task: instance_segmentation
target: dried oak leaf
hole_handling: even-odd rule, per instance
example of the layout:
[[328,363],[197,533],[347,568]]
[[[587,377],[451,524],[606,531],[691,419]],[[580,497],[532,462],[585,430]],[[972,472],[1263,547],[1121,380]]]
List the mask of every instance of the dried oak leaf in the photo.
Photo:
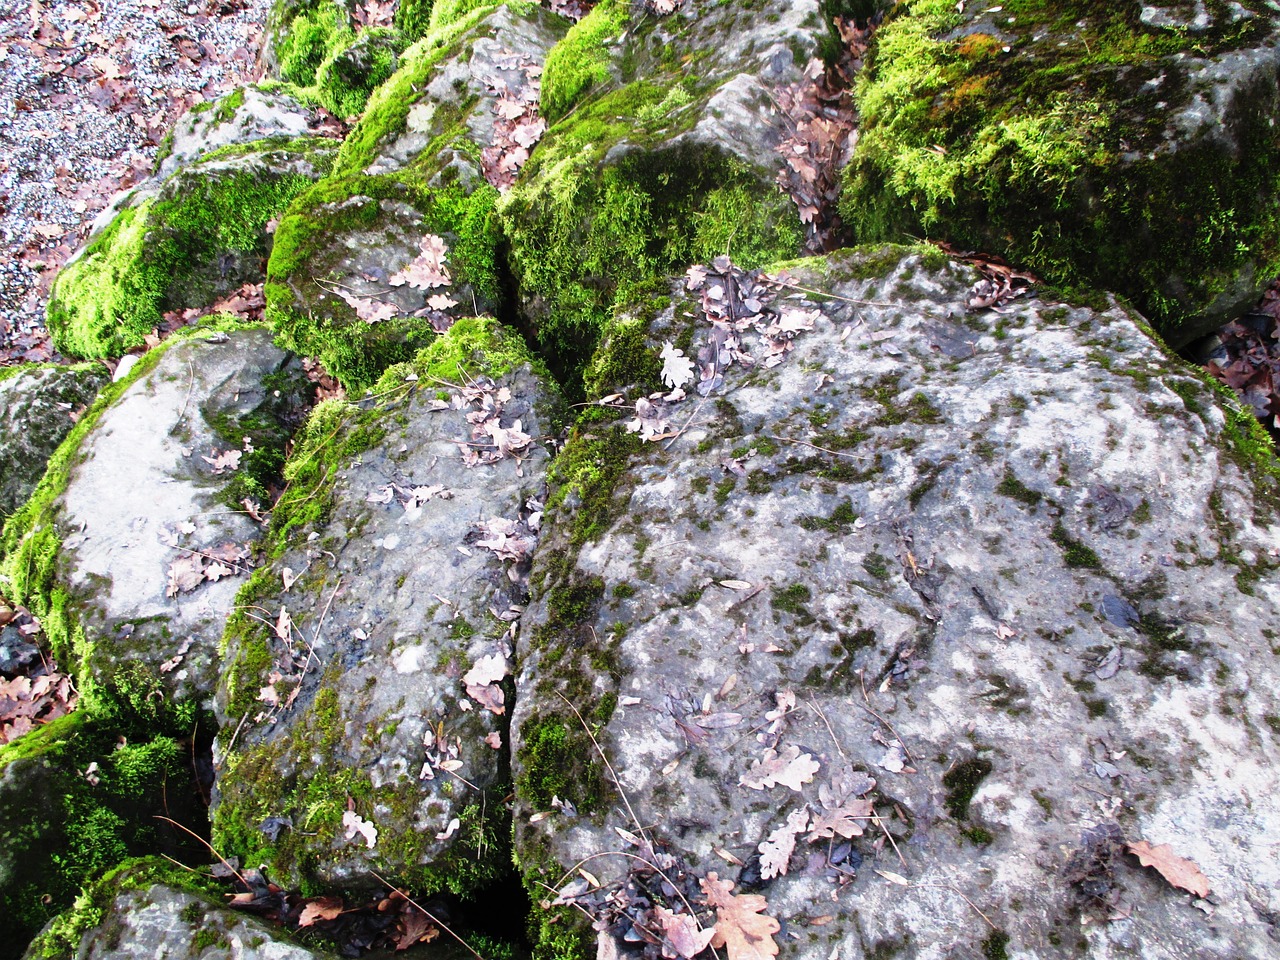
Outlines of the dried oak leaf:
[[361,835],[365,841],[368,849],[373,849],[376,843],[378,831],[371,821],[366,821],[353,811],[349,810],[343,813],[342,825],[346,830],[345,837],[348,841],[354,839],[357,833]]
[[711,946],[726,948],[729,960],[771,960],[778,955],[778,946],[771,936],[781,930],[779,921],[762,913],[769,906],[764,896],[756,894],[733,895],[733,882],[719,879],[717,873],[713,871],[699,883],[710,905],[716,907],[717,919]]
[[792,745],[787,747],[780,753],[770,747],[762,759],[755,762],[749,771],[741,776],[740,783],[752,789],[762,790],[782,785],[799,792],[804,784],[810,782],[820,768],[820,763],[807,753],[801,753],[798,747]]
[[389,278],[388,282],[394,286],[407,285],[420,289],[428,289],[449,284],[451,279],[446,266],[447,245],[440,236],[429,234],[422,238],[420,246],[421,252],[419,256]]
[[665,942],[662,946],[662,953],[665,958],[690,960],[703,951],[716,935],[715,926],[705,929],[700,929],[696,918],[688,914],[677,914],[658,904],[654,909],[654,915],[660,924]]
[[672,388],[681,387],[693,380],[694,376],[694,364],[687,356],[670,341],[665,341],[660,354],[663,364],[661,375],[662,381]]
[[404,950],[418,943],[431,941],[439,936],[439,929],[424,911],[409,904],[401,914],[400,923],[395,934],[395,948],[397,952]]
[[782,826],[772,831],[767,839],[761,842],[759,849],[761,856],[761,875],[764,880],[787,874],[789,861],[797,841],[798,835],[809,828],[809,810],[803,806],[788,815]]
[[1209,881],[1193,861],[1176,855],[1169,844],[1163,844],[1153,847],[1146,839],[1126,844],[1127,849],[1138,857],[1141,865],[1155,868],[1172,886],[1191,892],[1202,899],[1210,894]]
[[176,597],[179,593],[192,592],[204,579],[203,559],[193,554],[189,554],[175,560],[168,569],[168,585],[166,591],[166,597]]
[[238,450],[227,450],[219,453],[216,448],[211,451],[213,456],[202,456],[203,460],[210,465],[214,474],[219,476],[224,470],[233,471],[239,468],[242,452]]
[[500,654],[490,654],[479,658],[462,678],[464,684],[482,686],[499,682],[510,671],[505,657]]

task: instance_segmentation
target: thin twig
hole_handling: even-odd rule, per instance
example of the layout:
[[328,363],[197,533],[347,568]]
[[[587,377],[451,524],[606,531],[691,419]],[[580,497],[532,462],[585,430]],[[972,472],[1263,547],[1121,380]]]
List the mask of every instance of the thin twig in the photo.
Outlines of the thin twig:
[[153,814],[153,818],[165,821],[190,835],[210,851],[212,855],[216,858],[249,890],[250,886],[241,874],[206,841],[201,837],[180,823],[166,816]]
[[908,867],[907,863],[896,843],[896,841],[883,822],[883,819],[873,811],[871,818],[880,828],[893,847],[898,858],[903,867]]
[[676,883],[659,867],[651,861],[643,857],[625,851],[613,850],[595,853],[579,861],[563,875],[556,888],[550,888],[559,896],[559,888],[585,864],[594,859],[607,856],[620,856],[641,862],[661,876],[676,892],[676,894],[698,923],[695,909],[685,897]]
[[761,277],[764,282],[797,291],[816,295],[829,300],[833,300],[865,306],[874,306],[892,308],[900,307],[902,304],[857,299],[845,297],[814,289],[804,287],[772,277]]
[[994,931],[999,929],[995,923],[969,898],[953,883],[921,882],[914,884],[919,887],[930,887],[948,889],[960,896]]
[[811,705],[817,712],[827,729],[842,759],[847,762],[848,758],[843,749],[828,719],[817,702],[815,698],[809,697],[809,701]]
[[864,705],[863,708],[888,729],[898,741],[902,748],[907,760],[914,766],[916,761],[909,750],[904,739],[891,724],[877,713],[868,705]]
[[864,461],[873,460],[873,457],[862,456],[843,453],[837,451],[822,447],[807,441],[799,440],[773,435],[769,435],[769,438],[776,441],[809,447],[834,456]]
[[663,449],[670,449],[671,445],[687,430],[712,394],[706,396],[701,398],[697,406],[686,421],[667,442]]
[[375,871],[370,871],[374,876],[395,892],[404,897],[406,901],[421,911],[431,921],[455,939],[478,960],[485,960],[485,958],[473,948],[460,936],[433,914],[414,900],[404,891],[392,884]]
[[645,830],[634,811],[615,771],[591,730],[576,707],[557,690],[557,696],[572,710],[590,739],[618,789],[620,795],[631,819],[641,836],[652,846],[652,840],[645,836]]

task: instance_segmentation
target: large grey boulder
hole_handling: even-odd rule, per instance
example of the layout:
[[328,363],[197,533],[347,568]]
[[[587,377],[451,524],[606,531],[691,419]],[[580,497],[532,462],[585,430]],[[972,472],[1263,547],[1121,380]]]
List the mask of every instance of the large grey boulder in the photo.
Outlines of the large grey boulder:
[[207,703],[217,680],[219,640],[237,590],[252,566],[254,546],[263,529],[251,514],[266,509],[269,484],[277,483],[285,444],[306,405],[309,384],[293,356],[272,345],[267,330],[237,328],[231,332],[194,331],[153,351],[90,412],[31,501],[6,529],[6,574],[14,598],[40,616],[58,661],[75,673],[81,690],[95,706],[157,716],[185,716],[188,722]]
[[[613,419],[595,406],[560,455],[518,650],[513,734],[517,854],[536,902],[569,904],[541,936],[564,950],[580,906],[597,922],[575,949],[619,957],[640,947],[687,957],[706,946],[688,912],[729,946],[729,956],[837,956],[1231,957],[1276,955],[1277,865],[1271,845],[1280,827],[1277,463],[1248,415],[1155,344],[1134,314],[1028,301],[990,312],[964,311],[972,270],[920,251],[889,248],[838,254],[781,272],[773,283],[715,266],[677,286],[667,306],[635,313],[603,347],[596,366],[615,372],[600,391],[626,395]],[[1148,840],[1171,883],[1126,851]],[[674,381],[690,397],[663,400]]]
[[28,497],[44,473],[48,460],[103,385],[111,379],[109,369],[97,363],[72,366],[36,365],[0,371],[0,465],[0,531],[4,522]]
[[378,889],[378,876],[414,876],[416,890],[471,893],[508,869],[506,708],[513,641],[540,519],[544,469],[559,402],[555,387],[533,365],[518,335],[489,319],[464,319],[411,363],[391,368],[376,389],[378,400],[357,404],[331,400],[317,407],[289,465],[290,488],[276,508],[271,536],[273,560],[255,573],[226,632],[227,664],[217,700],[222,730],[216,755],[215,845],[249,863],[269,865],[272,878],[289,885]]

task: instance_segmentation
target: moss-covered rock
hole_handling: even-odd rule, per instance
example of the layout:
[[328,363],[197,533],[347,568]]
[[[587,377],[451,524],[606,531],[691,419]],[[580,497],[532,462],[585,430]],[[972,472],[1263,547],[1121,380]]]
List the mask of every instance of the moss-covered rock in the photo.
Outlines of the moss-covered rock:
[[327,170],[335,149],[332,142],[317,137],[284,141],[266,141],[226,146],[180,169],[161,184],[148,184],[133,193],[110,221],[56,277],[48,307],[46,320],[56,346],[67,354],[83,357],[114,356],[140,344],[168,310],[209,305],[245,283],[260,279],[271,241],[267,226],[295,196]]
[[[266,285],[267,315],[290,347],[318,356],[349,389],[369,387],[390,364],[407,361],[456,316],[497,310],[500,294],[497,223],[493,213],[499,192],[485,179],[484,151],[493,145],[499,84],[527,83],[527,69],[537,66],[563,30],[557,17],[524,3],[480,8],[456,21],[435,28],[403,55],[401,69],[379,88],[343,146],[330,177],[296,199],[277,229]],[[444,242],[447,283],[431,286],[392,282],[397,272],[418,257],[428,237]],[[391,308],[390,315],[372,322],[362,317],[354,300]],[[503,58],[514,58],[520,65],[510,67]]]
[[157,857],[145,857],[128,860],[85,889],[69,910],[55,918],[29,947],[24,960],[107,960],[162,960],[203,957],[224,957],[233,960],[321,960],[334,954],[295,942],[278,928],[242,911],[230,909],[222,901],[226,885],[203,874],[183,869]]
[[[486,523],[512,521],[511,535],[526,555],[536,538],[537,514],[548,447],[543,439],[557,429],[561,400],[542,367],[532,360],[518,334],[487,318],[463,318],[410,363],[391,368],[378,384],[375,399],[358,404],[330,400],[316,408],[287,469],[290,485],[273,514],[269,558],[242,591],[226,632],[226,665],[217,703],[223,727],[218,756],[215,846],[248,862],[269,864],[271,877],[305,889],[378,887],[378,872],[423,893],[473,894],[508,869],[510,821],[504,799],[509,787],[504,744],[510,623],[523,600],[527,560],[495,554]],[[343,821],[349,810],[376,829],[376,839],[355,836]],[[495,458],[499,428],[529,435]],[[471,673],[482,660],[493,668],[484,680]]]
[[309,396],[309,384],[290,355],[272,345],[266,330],[240,328],[223,320],[171,340],[146,355],[123,381],[106,386],[57,450],[35,492],[4,528],[4,594],[39,616],[58,663],[75,675],[86,707],[98,714],[186,733],[207,705],[218,676],[217,645],[241,575],[248,573],[260,527],[251,519],[246,499],[265,509],[271,500],[270,487],[279,483],[285,445]]
[[57,720],[0,749],[0,956],[16,957],[46,922],[71,905],[80,889],[129,856],[160,852],[187,860],[203,861],[203,848],[186,834],[155,818],[160,814],[183,823],[198,824],[204,815],[188,759],[191,746],[170,738],[145,736],[120,744],[117,728],[97,722],[80,711]]
[[1279,33],[1273,8],[1263,3],[1195,5],[1203,17],[1173,5],[1021,2],[996,6],[913,0],[900,4],[880,30],[855,90],[862,132],[844,184],[841,215],[860,241],[932,236],[1006,255],[1060,284],[1115,290],[1132,299],[1172,345],[1180,345],[1247,309],[1280,266],[1280,225],[1276,211],[1280,164]]
[[553,368],[575,383],[615,305],[641,296],[670,272],[725,253],[748,265],[798,254],[804,235],[794,208],[773,182],[782,160],[774,150],[787,133],[778,114],[759,109],[774,86],[796,82],[809,59],[819,54],[825,31],[819,2],[736,4],[690,2],[676,15],[660,19],[623,0],[605,0],[570,30],[548,59],[542,86],[542,110],[553,125],[499,209],[523,310]]
[[0,532],[10,515],[24,503],[44,473],[48,460],[110,377],[107,367],[99,364],[84,364],[67,367],[48,364],[0,369],[0,463],[5,464],[0,480]]

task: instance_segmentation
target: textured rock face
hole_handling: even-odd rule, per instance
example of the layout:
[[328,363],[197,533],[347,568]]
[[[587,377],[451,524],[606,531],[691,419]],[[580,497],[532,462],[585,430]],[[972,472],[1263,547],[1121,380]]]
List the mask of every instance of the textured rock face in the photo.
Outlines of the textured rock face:
[[[713,333],[695,295],[678,293],[660,315],[645,314],[649,350],[692,333],[690,355],[718,335],[721,366],[743,349],[758,365],[722,368],[722,386],[633,425],[668,439],[642,444],[619,423],[582,425],[564,450],[519,649],[513,724],[517,854],[535,882],[560,883],[583,860],[608,891],[620,884],[651,842],[686,892],[712,871],[766,897],[786,956],[935,956],[1007,948],[1011,955],[1265,956],[1274,951],[1276,861],[1265,852],[1280,823],[1276,775],[1277,529],[1274,482],[1255,483],[1211,390],[1177,361],[1170,361],[1125,313],[1025,303],[1000,315],[963,313],[967,270],[888,252],[835,255],[789,272],[792,287],[755,287],[779,325],[796,332],[782,362],[768,369],[769,341]],[[1170,846],[1202,867],[1213,891],[1204,912],[1094,831]],[[636,937],[588,884],[571,884],[567,897],[606,917],[606,937]],[[606,449],[614,466],[609,479],[574,471]],[[577,806],[579,816],[547,816],[554,795]]]
[[202,155],[226,147],[243,145],[269,139],[301,137],[311,133],[318,119],[316,112],[289,95],[279,92],[267,92],[256,86],[246,86],[206,105],[205,109],[189,112],[180,119],[173,129],[167,155],[159,164],[157,172],[162,179]]
[[[378,887],[374,875],[428,875],[436,887],[469,893],[505,869],[505,716],[514,626],[525,599],[529,555],[536,542],[547,450],[559,399],[554,389],[534,372],[518,336],[486,320],[463,320],[411,365],[393,368],[380,383],[376,407],[325,403],[314,415],[294,463],[318,462],[319,483],[306,482],[314,523],[292,518],[288,500],[278,507],[274,530],[287,530],[272,564],[259,570],[241,604],[253,603],[228,628],[227,666],[219,700],[224,730],[238,734],[220,752],[215,828],[220,844],[290,883]],[[375,834],[354,835],[347,811],[374,828]]]
[[38,366],[18,371],[0,381],[0,462],[4,465],[0,480],[0,526],[28,497],[43,474],[49,458],[74,425],[76,419],[110,377],[108,370],[98,364],[73,367]]
[[[77,905],[83,915],[73,913],[58,920],[37,939],[25,956],[32,959],[64,956],[98,960],[174,960],[202,957],[236,960],[318,960],[335,955],[323,950],[305,947],[282,937],[276,928],[244,913],[221,907],[208,892],[194,893],[179,886],[182,876],[163,861],[138,861],[90,889],[89,904]],[[169,882],[153,882],[152,876],[163,876]]]
[[[510,137],[511,119],[499,119],[499,106],[537,103],[537,75],[549,49],[565,31],[564,21],[539,8],[485,5],[450,23],[437,26],[401,57],[399,70],[375,92],[360,122],[352,129],[328,178],[297,199],[280,223],[265,286],[268,317],[292,348],[321,357],[330,371],[350,388],[368,387],[389,364],[408,360],[457,317],[498,310],[500,298],[494,187],[504,147],[495,144],[497,125],[505,123],[507,153],[517,147]],[[443,275],[430,282],[406,281],[397,275],[437,238],[444,244]],[[514,160],[502,175],[512,180],[519,164]]]
[[670,17],[657,18],[639,5],[607,0],[572,29],[548,60],[540,106],[552,127],[500,209],[523,307],[545,352],[577,375],[616,304],[640,295],[666,274],[726,252],[748,266],[799,254],[805,234],[793,206],[773,183],[783,161],[776,149],[790,130],[780,112],[761,108],[785,86],[799,82],[807,62],[818,54],[825,30],[818,2],[760,4],[748,11],[741,6],[691,1]]
[[243,495],[266,499],[262,486],[279,467],[290,422],[302,404],[305,380],[289,354],[273,346],[265,330],[244,330],[229,334],[198,334],[168,346],[94,422],[90,431],[66,457],[64,486],[24,519],[24,530],[10,531],[15,547],[6,572],[21,590],[29,590],[60,658],[76,669],[82,689],[97,690],[142,712],[193,711],[212,694],[217,676],[217,644],[261,530],[239,501]]
[[1276,271],[1280,227],[1274,214],[1280,50],[1276,13],[1269,4],[1024,4],[1017,9],[931,0],[901,3],[880,30],[857,89],[861,137],[847,176],[840,209],[859,242],[927,235],[1003,253],[1057,281],[1115,290],[1132,299],[1170,343],[1178,347],[1247,310]]

